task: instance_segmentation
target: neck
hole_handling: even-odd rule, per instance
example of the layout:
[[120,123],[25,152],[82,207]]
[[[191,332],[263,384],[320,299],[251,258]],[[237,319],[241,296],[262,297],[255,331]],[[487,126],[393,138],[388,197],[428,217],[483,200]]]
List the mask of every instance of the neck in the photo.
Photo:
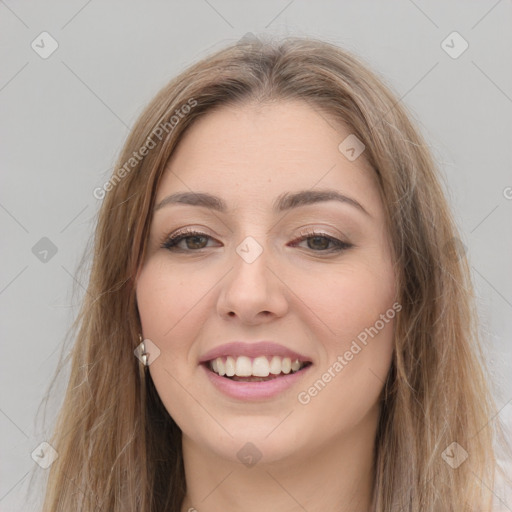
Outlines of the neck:
[[378,413],[369,415],[363,424],[357,425],[352,432],[327,441],[322,445],[306,453],[295,453],[286,459],[271,463],[259,462],[251,468],[222,458],[197,446],[189,437],[183,436],[183,449],[187,489],[187,494],[180,512],[206,512],[222,510],[226,512],[236,511],[253,512],[264,510],[270,512],[318,512],[328,510],[338,510],[342,512],[369,512],[372,507],[373,467],[373,453],[378,417]]

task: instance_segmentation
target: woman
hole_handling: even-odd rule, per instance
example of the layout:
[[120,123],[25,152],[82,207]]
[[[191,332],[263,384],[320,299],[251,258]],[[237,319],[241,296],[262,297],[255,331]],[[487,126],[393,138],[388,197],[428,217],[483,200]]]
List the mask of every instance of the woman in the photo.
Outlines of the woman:
[[60,455],[51,466],[44,510],[163,511],[267,510],[416,511],[490,510],[495,471],[493,406],[478,338],[468,268],[430,153],[401,104],[373,73],[345,51],[322,41],[290,38],[276,44],[253,41],[233,45],[190,67],[161,91],[141,115],[127,141],[111,179],[94,193],[104,199],[98,220],[90,282],[79,318],[68,389],[51,443]]

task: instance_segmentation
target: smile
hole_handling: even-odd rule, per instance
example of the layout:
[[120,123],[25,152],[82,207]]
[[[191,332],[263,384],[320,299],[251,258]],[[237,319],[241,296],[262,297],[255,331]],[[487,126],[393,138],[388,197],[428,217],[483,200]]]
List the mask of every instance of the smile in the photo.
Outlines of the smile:
[[245,356],[237,356],[218,357],[212,360],[207,363],[209,369],[216,374],[236,381],[251,382],[258,382],[265,381],[277,378],[281,376],[295,373],[311,363],[297,359],[292,360],[290,357],[272,356],[267,356],[263,355],[252,358]]
[[298,386],[299,382],[313,366],[313,358],[298,352],[278,343],[270,341],[248,342],[233,341],[213,348],[199,357],[199,365],[203,370],[209,382],[218,391],[231,398],[244,401],[265,401],[278,396],[293,387]]
[[287,390],[297,385],[312,366],[312,362],[296,359],[292,361],[290,357],[270,356],[259,356],[252,358],[245,356],[227,356],[214,358],[201,364],[210,382],[218,391],[232,398],[244,401],[265,401],[276,397]]

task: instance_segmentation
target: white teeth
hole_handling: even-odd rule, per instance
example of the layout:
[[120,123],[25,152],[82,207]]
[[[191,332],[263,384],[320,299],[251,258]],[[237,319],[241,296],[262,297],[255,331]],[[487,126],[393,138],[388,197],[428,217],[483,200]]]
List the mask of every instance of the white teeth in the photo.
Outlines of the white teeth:
[[226,358],[220,357],[210,361],[210,369],[214,372],[221,376],[234,377],[232,376],[247,377],[253,376],[256,377],[267,377],[271,374],[278,375],[282,373],[288,374],[299,370],[306,364],[301,362],[297,359],[292,362],[290,357],[271,356],[270,360],[265,356],[259,356],[253,359],[246,356],[241,356],[237,357],[227,356]]
[[217,373],[221,376],[225,375],[225,366],[223,361],[221,358],[217,358],[216,362],[217,364]]
[[267,377],[270,372],[268,359],[264,355],[259,357],[255,358],[252,364],[252,375],[257,376],[263,377]]
[[235,374],[242,377],[247,376],[252,376],[252,364],[250,358],[245,356],[239,356],[236,361],[236,365]]
[[301,365],[301,363],[297,360],[296,360],[291,363],[291,371],[293,371],[294,372],[299,370]]
[[281,358],[278,356],[273,356],[270,362],[270,373],[277,375],[281,373]]
[[226,358],[225,367],[225,372],[226,376],[231,377],[235,375],[235,367],[236,369],[234,357],[229,356]]

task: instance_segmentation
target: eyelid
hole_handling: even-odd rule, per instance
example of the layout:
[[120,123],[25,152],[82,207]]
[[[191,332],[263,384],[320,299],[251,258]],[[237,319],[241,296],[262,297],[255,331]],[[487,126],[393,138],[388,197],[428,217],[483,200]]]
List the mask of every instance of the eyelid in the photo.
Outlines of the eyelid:
[[[350,242],[348,242],[346,236],[332,235],[320,229],[310,226],[301,229],[299,235],[292,240],[289,244],[293,246],[298,244],[311,238],[325,238],[333,247],[323,250],[306,249],[319,255],[327,255],[335,253],[340,253],[355,246]],[[200,253],[209,247],[205,247],[194,250],[178,248],[178,245],[182,240],[196,236],[199,237],[204,237],[208,239],[217,241],[215,238],[207,233],[191,227],[179,229],[165,236],[160,242],[160,247],[172,252],[193,253]]]
[[312,224],[300,228],[299,232],[299,236],[309,235],[318,236],[324,236],[332,238],[340,239],[340,241],[350,239],[347,235],[341,231],[330,226],[325,226],[317,224]]

